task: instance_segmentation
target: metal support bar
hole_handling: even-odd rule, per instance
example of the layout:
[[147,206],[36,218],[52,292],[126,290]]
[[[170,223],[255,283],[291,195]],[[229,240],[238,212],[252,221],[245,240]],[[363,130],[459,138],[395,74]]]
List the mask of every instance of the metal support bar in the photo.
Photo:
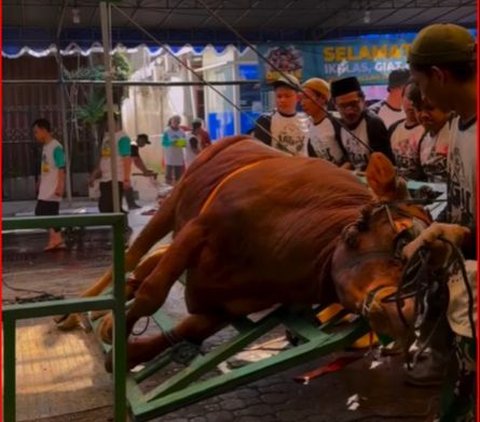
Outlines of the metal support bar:
[[6,218],[2,219],[2,231],[10,230],[33,229],[45,228],[70,227],[75,226],[84,227],[89,226],[93,227],[98,226],[112,226],[112,224],[123,223],[124,218],[123,214],[105,213],[106,214],[89,215],[67,216],[67,215],[51,217],[47,216],[24,217]]
[[[62,134],[65,152],[65,185],[68,203],[71,207],[72,201],[71,169],[71,160],[70,141],[68,136],[67,121],[64,87],[63,67],[62,56],[57,48],[55,56],[57,63],[59,77],[58,92],[59,101],[62,124]],[[60,45],[60,37],[64,21],[67,3],[66,0],[64,0],[62,7],[61,16],[57,27],[56,38],[57,45]]]
[[21,319],[34,318],[95,310],[112,309],[114,316],[114,347],[113,352],[114,374],[115,422],[126,422],[126,334],[125,321],[124,246],[123,242],[124,224],[124,216],[120,214],[103,214],[103,215],[9,218],[3,220],[3,230],[16,230],[38,228],[79,226],[112,226],[114,234],[113,259],[114,265],[114,294],[91,298],[73,299],[5,306],[2,311],[3,321],[2,327],[3,331],[4,356],[3,365],[4,395],[3,422],[15,422],[16,414],[16,364],[15,360],[16,350],[16,321]]
[[11,314],[3,312],[3,319],[2,323],[3,333],[3,347],[4,351],[3,364],[3,384],[4,388],[3,411],[3,418],[4,422],[14,422],[16,417],[16,402],[15,398],[16,392],[16,368],[15,364],[16,346],[16,337],[15,320]]
[[58,300],[41,302],[41,304],[37,303],[32,303],[9,305],[4,305],[2,311],[4,315],[13,314],[16,321],[17,320],[32,318],[39,318],[54,315],[59,315],[69,313],[85,312],[95,310],[100,310],[112,308],[114,304],[114,300],[112,296],[102,296],[104,297]]
[[72,193],[71,170],[71,160],[70,141],[68,136],[67,119],[66,107],[65,98],[63,78],[62,77],[58,87],[58,93],[61,112],[62,126],[62,131],[63,143],[65,151],[65,186],[68,204],[71,206],[72,202]]
[[107,106],[108,128],[108,136],[110,144],[110,156],[113,205],[113,209],[115,213],[120,212],[120,200],[118,180],[117,157],[118,157],[117,144],[115,137],[115,124],[113,110],[114,105],[113,100],[113,93],[112,78],[110,50],[110,15],[111,7],[109,3],[102,1],[100,4],[102,39],[104,55],[105,77],[105,83]]
[[[127,394],[136,422],[146,421],[184,406],[215,395],[223,393],[241,385],[248,383],[330,353],[336,350],[341,350],[370,331],[364,320],[359,320],[345,327],[342,331],[328,335],[320,335],[316,338],[306,343],[281,352],[276,355],[214,377],[210,379],[186,386],[181,389],[164,396],[148,400],[148,396],[143,396],[139,388],[130,376],[127,382]],[[211,352],[205,356],[194,361],[184,371],[187,378],[192,371],[197,371],[197,366],[205,363],[201,360],[208,360]]]
[[190,363],[187,373],[179,372],[157,388],[148,393],[146,396],[147,401],[175,392],[186,387],[201,376],[213,369],[219,364],[239,351],[249,344],[263,335],[281,322],[280,316],[285,311],[282,309],[277,309],[258,322],[253,329],[247,331],[239,334],[231,341],[218,347],[213,351],[206,355],[197,357],[194,361]]
[[125,287],[124,264],[124,221],[123,217],[120,222],[116,223],[114,227],[113,262],[114,260],[113,272],[114,294],[115,301],[113,309],[114,318],[113,341],[113,365],[115,416],[115,422],[124,422],[126,418],[126,377],[127,369],[126,360],[127,356],[126,345],[126,328],[125,305]]
[[[253,83],[260,83],[260,80],[244,80],[222,81],[202,81],[197,81],[117,81],[112,81],[112,86],[137,86],[154,87],[191,86],[206,86],[210,85],[215,86],[249,85]],[[59,84],[59,80],[49,79],[11,79],[9,80],[2,80],[2,85],[55,85]],[[65,80],[62,82],[66,85],[73,84],[83,85],[104,86],[106,82],[97,80]]]

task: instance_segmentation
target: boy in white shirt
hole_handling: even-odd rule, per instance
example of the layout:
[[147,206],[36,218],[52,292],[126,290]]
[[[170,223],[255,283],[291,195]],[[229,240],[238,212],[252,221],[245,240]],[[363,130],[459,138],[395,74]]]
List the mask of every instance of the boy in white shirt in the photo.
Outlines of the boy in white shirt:
[[[42,150],[42,157],[40,182],[38,192],[38,199],[35,210],[35,215],[41,216],[58,215],[61,201],[64,193],[65,185],[65,160],[64,151],[62,145],[52,136],[50,123],[45,119],[38,119],[33,123],[32,127],[35,139],[43,145]],[[54,229],[49,229],[49,242],[43,251],[50,251],[58,249],[64,249],[65,247],[60,229],[56,228]]]
[[417,117],[417,114],[409,97],[411,91],[413,87],[412,84],[406,84],[402,92],[403,105],[402,106],[406,117],[392,125],[389,130],[390,144],[395,157],[396,165],[399,175],[407,179],[420,180],[422,175],[420,164],[419,149],[419,143],[424,132],[424,128],[420,124]]
[[453,116],[451,112],[442,110],[433,104],[431,100],[427,98],[422,98],[420,90],[415,83],[409,93],[410,99],[417,114],[419,122],[425,130],[423,135],[419,142],[418,149],[418,153],[422,175],[422,180],[432,183],[446,183],[447,179],[447,159],[452,121]]
[[274,89],[276,109],[273,112],[261,115],[257,120],[253,136],[268,145],[295,156],[307,156],[308,126],[307,116],[302,113],[297,112],[299,82],[294,76],[288,75],[288,77],[281,77],[272,84]]

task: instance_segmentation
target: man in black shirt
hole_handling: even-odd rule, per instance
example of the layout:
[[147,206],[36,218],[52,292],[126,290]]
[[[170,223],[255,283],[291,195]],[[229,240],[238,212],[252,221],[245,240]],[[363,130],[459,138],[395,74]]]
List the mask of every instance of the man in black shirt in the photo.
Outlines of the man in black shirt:
[[348,155],[349,160],[353,168],[362,171],[366,169],[370,155],[370,150],[357,139],[359,139],[369,146],[373,152],[380,152],[387,156],[395,164],[394,158],[389,141],[388,132],[382,120],[376,115],[367,109],[365,103],[365,97],[358,80],[354,76],[342,79],[331,82],[331,93],[334,103],[340,114],[342,121],[349,130],[348,132],[344,127],[341,131],[341,142]]
[[[152,175],[154,173],[147,168],[139,154],[139,149],[152,143],[149,140],[148,135],[144,134],[138,134],[136,141],[131,143],[131,156],[133,164],[146,176]],[[141,208],[135,201],[135,197],[133,187],[124,192],[126,198],[129,210]]]

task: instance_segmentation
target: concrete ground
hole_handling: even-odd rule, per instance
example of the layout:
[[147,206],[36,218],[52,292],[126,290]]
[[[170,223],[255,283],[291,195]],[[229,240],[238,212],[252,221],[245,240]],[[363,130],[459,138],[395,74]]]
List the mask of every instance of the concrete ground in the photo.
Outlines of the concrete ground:
[[[305,385],[296,384],[291,378],[330,362],[340,356],[348,355],[353,352],[340,352],[305,364],[285,372],[274,375],[224,394],[186,407],[155,420],[169,422],[301,422],[406,421],[428,421],[436,406],[437,390],[412,388],[405,385],[401,359],[386,357],[381,359],[378,366],[372,368],[372,358],[365,357],[347,366],[341,371],[326,375]],[[46,234],[39,231],[27,233],[3,233],[4,280],[10,287],[41,290],[74,298],[110,265],[110,254],[107,234],[103,231],[89,231],[82,248],[77,246],[70,250],[52,253],[43,253],[42,248],[46,240]],[[112,417],[111,404],[97,408],[72,410],[70,414],[59,415],[54,413],[41,419],[31,419],[51,422],[70,421],[105,421]],[[182,288],[177,286],[172,291],[168,302],[165,307],[167,313],[175,317],[184,312],[182,293]],[[242,360],[257,360],[272,352],[268,348],[260,346],[241,355]],[[13,302],[16,297],[28,297],[36,294],[14,291],[3,285],[4,304]],[[149,218],[137,211],[130,215],[131,224],[137,232]],[[3,208],[4,216],[9,213],[27,212],[32,203],[14,207],[6,203]],[[213,347],[221,342],[228,332],[222,332],[207,341],[206,348]],[[282,344],[284,331],[278,329],[270,335]],[[358,403],[356,410],[349,410],[346,402],[350,399]],[[97,365],[90,375],[92,380],[106,375],[98,373]],[[91,207],[92,202],[77,203],[76,209],[83,206]],[[42,321],[38,324],[50,324],[50,329],[56,329],[51,321]],[[80,395],[81,391],[71,392]],[[50,382],[56,383],[53,377]]]

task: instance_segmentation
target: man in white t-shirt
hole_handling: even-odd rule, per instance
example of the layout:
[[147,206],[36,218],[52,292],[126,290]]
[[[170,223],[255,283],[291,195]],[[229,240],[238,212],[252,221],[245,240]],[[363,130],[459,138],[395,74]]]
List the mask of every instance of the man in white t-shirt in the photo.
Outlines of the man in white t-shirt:
[[423,98],[417,84],[413,84],[412,88],[409,92],[409,97],[416,112],[420,123],[424,127],[425,131],[418,145],[418,153],[422,175],[422,180],[432,183],[446,183],[447,179],[447,159],[449,142],[453,116],[451,112],[445,111],[434,105],[432,101],[427,98]]
[[327,104],[330,99],[330,88],[329,83],[319,78],[311,78],[302,85],[303,91],[301,95],[301,103],[303,110],[310,116],[309,133],[307,149],[309,157],[316,157],[324,159],[331,162],[337,166],[341,166],[348,162],[347,154],[341,143],[340,134],[341,128],[337,122],[329,118],[326,112]]
[[[37,119],[32,126],[34,136],[37,141],[42,144],[41,174],[35,211],[35,215],[40,216],[50,216],[59,214],[60,203],[64,193],[65,185],[65,157],[63,147],[52,135],[50,123],[45,119]],[[59,228],[49,229],[49,240],[47,245],[44,250],[49,251],[66,248]]]
[[[476,201],[477,141],[476,124],[477,114],[476,51],[476,40],[466,28],[452,24],[434,24],[423,29],[416,37],[410,48],[408,61],[410,66],[412,77],[418,84],[424,96],[446,111],[456,112],[459,116],[453,121],[448,153],[447,212],[447,222],[452,224],[451,231],[455,231],[457,223],[470,229],[471,235],[463,245],[462,252],[467,260],[467,269],[476,270],[477,247],[476,242]],[[441,421],[475,421],[476,395],[476,345],[474,339],[475,326],[472,327],[471,318],[476,325],[476,284],[471,270],[468,282],[474,295],[474,302],[470,302],[467,289],[458,273],[458,268],[454,268],[448,281],[449,301],[446,314],[451,328],[456,337],[455,342],[455,350],[457,358],[457,379],[451,384],[451,395],[441,400],[449,406],[442,410]]]
[[341,120],[346,127],[342,127],[340,135],[342,144],[347,153],[349,161],[353,169],[362,171],[366,169],[370,155],[370,149],[374,152],[381,152],[394,163],[395,161],[391,149],[387,130],[382,120],[377,116],[366,108],[365,103],[365,97],[358,80],[355,76],[341,79],[331,82],[331,92],[335,105],[341,116]]
[[272,84],[274,89],[276,109],[273,112],[261,115],[257,120],[253,136],[268,145],[277,149],[295,156],[307,156],[308,126],[308,117],[302,113],[297,112],[299,82],[294,76],[288,75],[288,77],[281,77]]
[[388,129],[395,123],[405,118],[405,113],[402,107],[403,97],[402,92],[410,77],[410,72],[406,69],[396,69],[389,74],[388,81],[388,95],[386,99],[378,102],[370,106],[370,110],[378,115],[382,120],[387,128]]
[[405,112],[406,118],[395,123],[390,127],[389,132],[391,148],[395,156],[396,166],[399,175],[407,179],[420,180],[422,176],[419,153],[419,143],[424,133],[424,129],[418,121],[417,114],[409,97],[410,92],[413,88],[411,83],[404,86],[403,93],[403,102],[402,107]]

